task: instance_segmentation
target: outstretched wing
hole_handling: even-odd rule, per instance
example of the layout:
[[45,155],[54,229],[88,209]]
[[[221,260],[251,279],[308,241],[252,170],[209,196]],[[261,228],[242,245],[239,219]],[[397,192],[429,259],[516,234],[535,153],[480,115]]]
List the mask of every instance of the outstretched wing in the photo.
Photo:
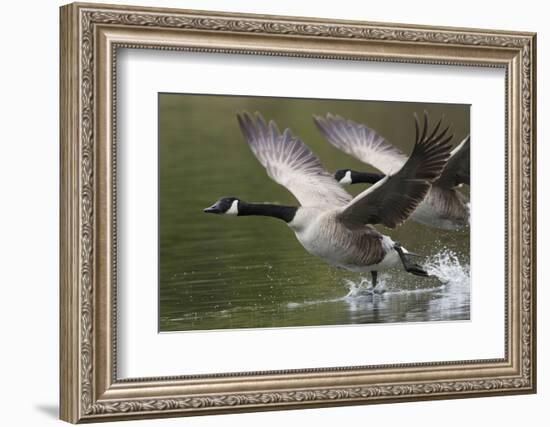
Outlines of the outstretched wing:
[[319,160],[301,140],[293,135],[289,129],[285,129],[282,134],[273,120],[267,123],[259,113],[251,114],[245,112],[237,115],[237,117],[241,130],[254,155],[265,168],[269,176],[276,182],[287,188],[296,198],[302,206],[325,206],[338,207],[346,204],[353,198],[334,179],[323,167]]
[[433,184],[439,187],[450,189],[458,186],[461,184],[470,184],[470,136],[467,136],[452,152],[449,160],[439,179]]
[[340,217],[345,223],[380,224],[393,228],[397,226],[407,219],[423,200],[429,190],[432,183],[439,178],[450,156],[452,146],[448,143],[454,135],[448,135],[448,127],[438,133],[441,122],[429,133],[428,114],[424,112],[424,122],[421,134],[418,119],[415,114],[416,134],[415,145],[411,155],[401,169],[393,175],[389,175],[357,196],[342,210]]
[[371,165],[382,172],[387,175],[395,173],[404,165],[407,160],[406,155],[387,141],[374,130],[365,125],[328,113],[326,117],[314,116],[313,118],[316,125],[325,138],[333,145],[348,154],[367,164]]

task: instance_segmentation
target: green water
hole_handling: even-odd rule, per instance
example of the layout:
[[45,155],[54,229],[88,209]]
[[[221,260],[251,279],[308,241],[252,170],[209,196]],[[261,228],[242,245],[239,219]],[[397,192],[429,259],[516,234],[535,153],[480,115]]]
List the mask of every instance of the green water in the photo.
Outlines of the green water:
[[[429,228],[410,221],[395,231],[380,226],[379,230],[400,242],[408,249],[429,258],[431,270],[447,282],[413,276],[401,270],[391,270],[380,275],[380,287],[387,291],[382,294],[367,293],[363,280],[371,277],[334,269],[305,251],[283,221],[264,217],[228,217],[205,214],[201,211],[222,196],[235,196],[250,202],[271,202],[296,205],[294,198],[286,189],[271,181],[242,138],[235,117],[237,111],[259,111],[268,119],[274,119],[281,129],[288,127],[314,151],[329,171],[346,167],[362,170],[373,170],[329,145],[315,128],[310,116],[330,112],[370,125],[408,154],[412,149],[414,134],[413,112],[427,111],[435,122],[443,113],[447,121],[453,124],[456,145],[469,131],[469,106],[460,105],[321,100],[168,94],[159,94],[159,252],[160,331],[354,324],[358,323],[457,320],[470,319],[469,260],[469,229],[453,232]],[[362,184],[347,188],[355,195],[364,189]]]

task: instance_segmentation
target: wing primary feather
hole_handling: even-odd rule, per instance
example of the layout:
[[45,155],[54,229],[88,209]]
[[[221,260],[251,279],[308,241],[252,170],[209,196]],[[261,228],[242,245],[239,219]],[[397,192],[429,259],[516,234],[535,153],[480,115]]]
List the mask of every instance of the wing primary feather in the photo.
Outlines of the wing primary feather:
[[443,118],[444,120],[444,115],[442,115],[442,116],[439,120],[428,138],[431,139],[435,139],[434,137],[438,131],[441,125]]
[[424,120],[422,133],[421,140],[425,140],[426,134],[427,134],[428,124],[428,118],[427,113],[428,112],[424,111]]
[[331,113],[327,113],[324,117],[313,115],[313,119],[317,128],[330,144],[365,163],[369,164],[387,174],[395,173],[405,162],[407,158],[400,150],[391,144],[382,136],[365,124],[361,124]]
[[439,134],[432,138],[434,140],[438,140],[442,138],[445,134],[451,130],[451,126],[448,126],[442,130]]
[[395,174],[391,174],[357,196],[341,211],[340,218],[345,223],[382,224],[393,228],[403,223],[423,200],[430,188],[433,182],[439,178],[449,159],[451,151],[451,146],[450,142],[454,135],[447,135],[449,127],[438,133],[442,120],[430,132],[428,114],[424,111],[424,118],[421,130],[418,116],[414,114],[415,126],[415,144],[412,153],[403,166]]
[[415,125],[415,142],[418,142],[420,139],[420,126],[418,117],[415,111],[414,115]]
[[281,133],[275,121],[266,122],[262,115],[256,111],[253,115],[245,111],[237,114],[237,120],[242,133],[253,154],[265,168],[269,177],[289,190],[303,206],[328,206],[337,207],[347,204],[352,198],[323,167],[319,160],[307,146],[287,128]]

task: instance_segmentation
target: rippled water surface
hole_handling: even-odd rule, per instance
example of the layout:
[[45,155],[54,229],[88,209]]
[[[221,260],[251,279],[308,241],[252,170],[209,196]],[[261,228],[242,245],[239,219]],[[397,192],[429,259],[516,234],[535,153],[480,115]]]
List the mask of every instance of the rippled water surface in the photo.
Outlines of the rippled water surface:
[[[268,178],[264,169],[253,156],[241,136],[235,118],[235,112],[242,110],[259,111],[267,118],[274,118],[281,128],[290,127],[319,157],[329,171],[344,167],[362,170],[373,170],[327,144],[314,127],[311,115],[332,112],[370,125],[407,153],[412,149],[414,134],[413,112],[427,111],[434,120],[444,113],[447,121],[452,123],[456,135],[455,144],[469,132],[469,107],[461,105],[307,100],[162,94],[159,98],[159,151],[160,163],[159,322],[161,331],[378,323],[465,320],[470,318],[469,230],[443,231],[408,222],[397,230],[378,228],[412,251],[424,256],[422,262],[434,277],[428,279],[414,276],[398,269],[380,272],[376,293],[370,287],[370,274],[363,275],[337,270],[305,252],[285,223],[275,219],[262,217],[227,217],[205,214],[201,211],[222,196],[236,196],[247,201],[297,204],[291,194]],[[362,184],[349,189],[354,195],[364,189]]]

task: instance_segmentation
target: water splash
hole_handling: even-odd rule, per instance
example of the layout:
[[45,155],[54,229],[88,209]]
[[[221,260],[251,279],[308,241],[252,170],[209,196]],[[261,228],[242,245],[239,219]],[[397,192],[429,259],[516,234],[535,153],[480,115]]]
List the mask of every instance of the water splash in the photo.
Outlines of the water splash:
[[300,303],[294,302],[289,303],[285,306],[289,309],[295,309],[307,306],[323,304],[329,303],[344,302],[351,304],[355,302],[373,298],[376,295],[383,295],[386,291],[386,283],[387,275],[381,275],[379,277],[377,286],[373,288],[371,280],[366,278],[362,278],[357,282],[351,280],[345,279],[343,284],[347,291],[346,295],[334,298],[305,301]]
[[422,265],[433,279],[412,280],[408,274],[400,275],[384,273],[379,275],[377,286],[373,288],[371,279],[363,276],[358,280],[344,279],[343,285],[347,292],[343,296],[335,298],[305,301],[300,303],[292,302],[287,304],[287,309],[294,309],[306,306],[339,302],[345,302],[354,307],[365,302],[373,302],[373,298],[378,299],[390,298],[400,295],[411,295],[427,293],[435,293],[451,296],[453,303],[469,301],[470,273],[470,265],[461,263],[459,257],[453,250],[445,249],[428,258]]
[[428,313],[435,318],[447,319],[454,313],[458,311],[469,312],[470,302],[470,268],[469,264],[461,263],[457,254],[451,250],[445,249],[428,259],[424,266],[428,273],[438,278],[444,284],[438,300],[430,302],[429,306]]
[[443,250],[427,259],[423,266],[429,275],[437,277],[444,285],[458,287],[465,287],[469,288],[470,284],[470,268],[469,264],[462,264],[458,256],[454,251],[447,249],[443,249]]
[[341,299],[347,300],[356,298],[360,298],[368,295],[377,294],[382,294],[388,291],[388,287],[387,283],[389,278],[389,276],[385,274],[379,276],[377,286],[375,287],[372,286],[372,280],[365,278],[361,278],[359,282],[357,282],[347,279],[344,280],[344,285],[349,292]]

